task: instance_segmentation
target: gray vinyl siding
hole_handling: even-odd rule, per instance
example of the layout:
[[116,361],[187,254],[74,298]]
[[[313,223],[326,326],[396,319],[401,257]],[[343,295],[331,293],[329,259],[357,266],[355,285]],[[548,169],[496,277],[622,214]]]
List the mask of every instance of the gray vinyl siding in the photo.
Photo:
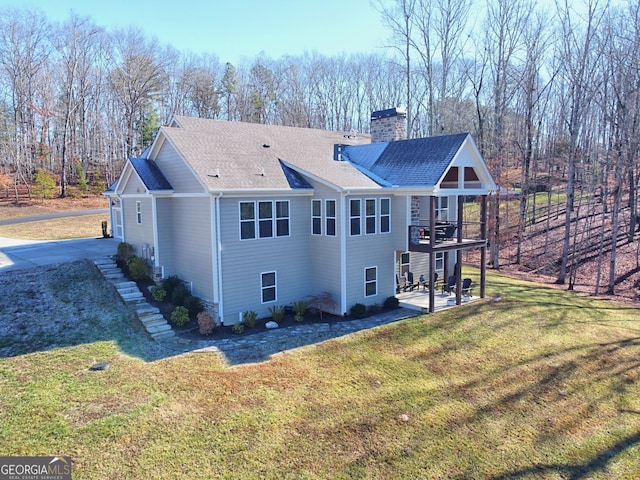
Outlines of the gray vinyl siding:
[[[309,233],[310,254],[309,261],[312,274],[311,295],[318,295],[324,292],[330,292],[340,307],[341,281],[341,251],[342,245],[341,236],[344,232],[342,203],[339,194],[323,185],[313,182],[314,196],[307,199],[308,205]],[[322,235],[311,235],[311,199],[322,201]],[[326,236],[326,218],[325,203],[327,199],[336,201],[336,236]],[[339,308],[333,313],[338,314],[344,313]]]
[[162,198],[157,199],[158,221],[158,262],[163,267],[165,276],[176,275],[182,280],[193,284],[193,294],[207,301],[212,301],[214,297],[214,281],[211,220],[211,197],[184,197]]
[[[392,214],[391,227],[391,234],[379,234],[352,236],[347,234],[346,243],[346,304],[347,312],[356,303],[362,303],[366,305],[382,304],[386,298],[395,294],[395,267],[394,230],[397,226]],[[365,285],[364,276],[365,268],[377,267],[377,295],[368,297],[365,296]],[[364,206],[364,198],[387,198],[388,195],[375,196],[368,195],[364,196],[351,196],[346,198],[347,202],[352,198],[361,198]],[[348,228],[349,221],[348,217],[342,224]],[[362,222],[364,233],[364,216]]]
[[165,142],[155,160],[158,166],[175,191],[183,193],[202,193],[204,189],[200,182],[195,176],[192,171],[172,146]]
[[123,194],[127,195],[128,194],[146,194],[146,188],[136,173],[132,172],[127,182],[123,191]]
[[[274,197],[220,198],[221,241],[223,246],[221,254],[223,310],[223,320],[225,325],[235,324],[239,321],[241,313],[250,310],[256,311],[261,319],[270,316],[269,307],[289,305],[295,301],[307,299],[311,291],[310,286],[312,279],[309,263],[310,202],[309,197],[283,197]],[[266,201],[264,200],[289,201],[289,237],[258,238],[249,240],[240,240],[239,205],[241,201]],[[261,273],[274,272],[277,277],[277,298],[275,302],[262,304]]]
[[[122,198],[122,209],[124,225],[125,242],[129,243],[135,247],[135,254],[142,257],[142,246],[153,246],[153,229],[152,200],[150,196],[144,197],[131,196]],[[141,223],[137,224],[137,219],[136,202],[141,202]]]

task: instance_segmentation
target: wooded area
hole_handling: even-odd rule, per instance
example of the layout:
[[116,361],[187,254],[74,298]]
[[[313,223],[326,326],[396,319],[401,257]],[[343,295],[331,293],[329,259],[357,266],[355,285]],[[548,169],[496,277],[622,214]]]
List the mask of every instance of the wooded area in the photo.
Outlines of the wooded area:
[[[614,293],[617,277],[640,273],[639,258],[632,272],[617,272],[617,245],[637,244],[640,123],[640,0],[631,0],[618,7],[599,0],[580,2],[557,1],[553,8],[536,6],[528,0],[379,0],[375,4],[388,30],[389,46],[383,53],[364,53],[327,57],[312,53],[275,59],[261,55],[239,66],[219,60],[212,45],[210,55],[197,55],[160,44],[135,27],[122,31],[108,31],[87,18],[70,15],[65,24],[53,24],[39,11],[0,9],[0,175],[14,187],[31,185],[38,170],[55,173],[63,197],[69,185],[82,181],[111,183],[116,179],[127,157],[140,154],[152,141],[157,128],[174,114],[367,133],[371,111],[406,105],[409,137],[471,131],[500,188],[491,202],[490,261],[497,269],[506,258],[500,254],[505,243],[516,248],[506,261],[521,264],[522,245],[531,239],[532,228],[559,202],[564,220],[560,258],[550,258],[547,267],[557,261],[557,281],[572,286],[583,259],[578,253],[586,244],[600,252],[596,295],[603,281],[609,293]],[[508,223],[503,216],[516,202],[517,208]],[[540,193],[548,193],[546,205],[541,205]]]

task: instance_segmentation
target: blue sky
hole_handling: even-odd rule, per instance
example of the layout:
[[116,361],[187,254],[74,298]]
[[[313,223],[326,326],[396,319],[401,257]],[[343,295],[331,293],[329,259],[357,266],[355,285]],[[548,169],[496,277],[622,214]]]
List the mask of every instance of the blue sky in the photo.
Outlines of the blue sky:
[[274,59],[286,55],[299,55],[306,51],[329,56],[354,53],[372,53],[380,50],[388,41],[388,31],[382,24],[379,13],[372,7],[369,0],[182,0],[175,1],[152,0],[0,0],[0,7],[33,7],[44,12],[50,21],[65,21],[71,11],[92,18],[96,24],[110,30],[117,27],[140,26],[150,39],[154,35],[163,44],[171,44],[181,51],[216,54],[222,62],[240,63],[243,58],[251,60],[263,52]]

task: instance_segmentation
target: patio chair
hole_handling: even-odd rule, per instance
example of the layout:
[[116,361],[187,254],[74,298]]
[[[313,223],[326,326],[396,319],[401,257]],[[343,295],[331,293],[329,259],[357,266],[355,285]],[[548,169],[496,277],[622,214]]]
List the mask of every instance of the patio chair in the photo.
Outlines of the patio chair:
[[462,282],[461,289],[461,294],[463,295],[467,295],[471,296],[472,295],[473,283],[471,278],[464,278]]
[[403,276],[399,277],[396,273],[396,293],[405,292],[409,288],[409,284],[405,276]]
[[449,294],[454,293],[455,289],[456,281],[456,277],[457,276],[453,275],[448,277],[447,282],[442,284],[442,294],[446,293]]
[[437,290],[438,278],[438,273],[434,271],[434,281],[433,286],[430,286],[428,281],[425,275],[421,275],[419,281],[419,285],[422,286],[424,291],[425,291],[432,288]]
[[411,292],[412,291],[420,286],[419,282],[414,281],[414,276],[412,272],[408,272],[407,275],[407,285],[405,289],[405,292],[408,288]]

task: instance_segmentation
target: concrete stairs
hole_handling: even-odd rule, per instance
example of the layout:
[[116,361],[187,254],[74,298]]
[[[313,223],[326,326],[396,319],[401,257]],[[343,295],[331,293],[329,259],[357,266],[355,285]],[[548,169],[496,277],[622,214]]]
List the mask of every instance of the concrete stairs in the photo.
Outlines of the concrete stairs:
[[148,303],[139,289],[136,283],[125,278],[122,272],[113,259],[109,258],[102,258],[94,261],[97,267],[105,278],[108,281],[114,286],[125,304],[132,309],[151,337],[155,340],[164,340],[175,336],[175,333],[165,319],[158,308],[152,306]]

